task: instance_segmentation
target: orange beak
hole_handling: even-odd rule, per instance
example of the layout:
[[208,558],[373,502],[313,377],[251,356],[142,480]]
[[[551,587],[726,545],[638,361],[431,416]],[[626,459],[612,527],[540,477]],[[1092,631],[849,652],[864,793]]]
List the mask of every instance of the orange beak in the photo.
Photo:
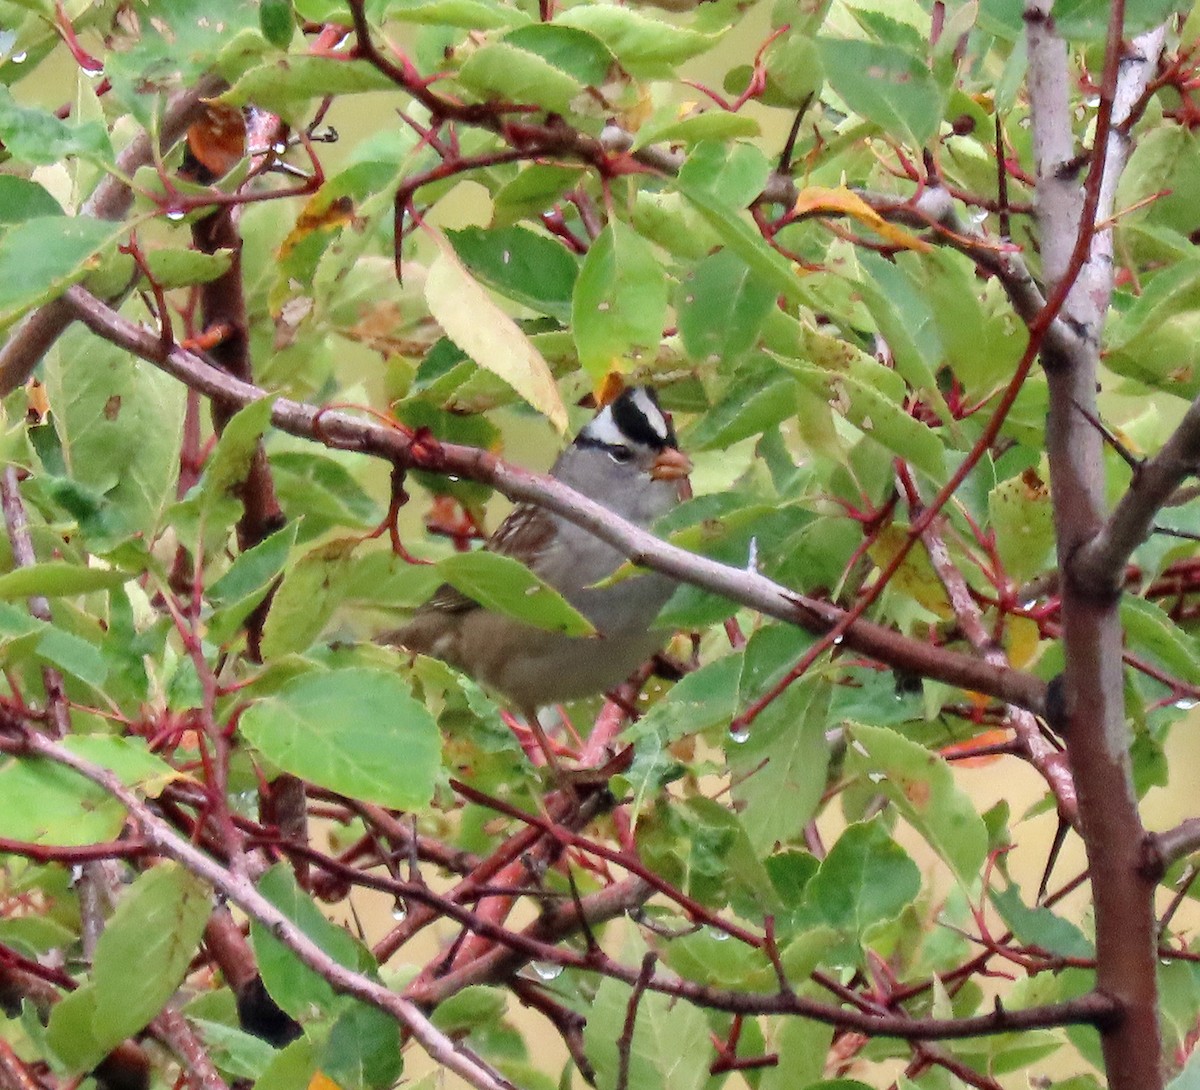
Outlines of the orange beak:
[[669,447],[663,450],[657,457],[653,466],[650,471],[650,476],[656,480],[680,480],[686,477],[693,467],[689,458],[677,449]]

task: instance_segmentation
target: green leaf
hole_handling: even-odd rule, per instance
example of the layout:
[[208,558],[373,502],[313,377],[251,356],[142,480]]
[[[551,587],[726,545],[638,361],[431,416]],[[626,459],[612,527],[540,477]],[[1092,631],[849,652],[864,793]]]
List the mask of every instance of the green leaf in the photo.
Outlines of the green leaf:
[[775,303],[776,293],[772,284],[754,273],[749,265],[731,249],[722,249],[704,259],[680,283],[677,313],[679,330],[688,353],[696,362],[732,364],[754,346],[767,314]]
[[391,80],[366,61],[290,54],[250,69],[216,101],[238,107],[251,103],[261,109],[292,119],[302,114],[312,100],[329,95],[346,95],[388,90],[393,87]]
[[516,103],[536,103],[542,108],[566,113],[573,99],[584,92],[584,84],[537,54],[505,42],[490,43],[471,53],[458,73],[459,82],[485,100],[497,100]]
[[633,9],[604,4],[585,4],[560,12],[554,20],[557,25],[569,26],[587,31],[605,43],[626,70],[636,78],[653,78],[674,76],[674,66],[713,47],[720,36],[704,34],[678,27]]
[[85,567],[63,561],[48,561],[20,568],[0,576],[0,599],[24,598],[36,595],[55,597],[81,594],[118,587],[130,579],[130,574],[116,570]]
[[806,888],[808,897],[829,924],[845,932],[860,936],[874,924],[893,919],[916,897],[920,889],[920,870],[908,854],[887,835],[880,818],[850,825],[834,844]]
[[127,228],[102,221],[80,216],[47,215],[25,220],[9,229],[0,239],[0,330],[9,325],[25,310],[59,295],[68,287],[84,277],[97,263],[99,253],[116,242]]
[[[690,1004],[674,1002],[670,997],[647,991],[639,1000],[628,1062],[628,1090],[699,1090],[707,1084],[710,1046],[704,1013]],[[621,1038],[631,993],[629,985],[610,979],[603,979],[589,1008],[584,1038],[585,1049],[596,1070],[598,1086],[617,1086],[618,1060],[618,1042]]]
[[273,600],[264,625],[261,653],[267,662],[289,654],[307,650],[322,632],[341,600],[341,585],[348,571],[357,539],[330,542],[309,552],[287,570]]
[[988,848],[986,826],[967,795],[958,788],[948,764],[938,755],[886,728],[854,724],[848,728],[851,741],[847,751],[846,768],[849,773],[869,780],[880,793],[888,797],[901,815],[943,859],[970,896],[977,896],[981,872]]
[[623,222],[613,219],[591,245],[576,282],[572,310],[574,336],[581,364],[597,381],[611,370],[620,369],[619,359],[640,349],[656,353],[667,317],[668,289],[662,266],[648,243]]
[[454,554],[437,562],[438,570],[445,580],[486,608],[509,615],[535,627],[574,636],[590,636],[596,633],[589,621],[562,598],[560,594],[514,558],[485,550],[477,550],[473,552]]
[[1130,648],[1140,655],[1147,656],[1181,678],[1194,678],[1200,675],[1200,652],[1195,637],[1186,632],[1157,604],[1140,597],[1124,595],[1120,605],[1120,616]]
[[0,176],[0,224],[15,223],[34,218],[64,215],[63,210],[54,197],[43,186],[24,178],[5,174]]
[[[72,481],[104,496],[112,509],[105,516],[126,534],[151,532],[175,496],[186,393],[177,380],[79,328],[61,338],[46,362],[46,383],[64,459]],[[80,521],[87,534],[93,529]]]
[[616,63],[615,57],[609,48],[593,34],[557,23],[534,23],[511,31],[504,36],[503,42],[542,57],[560,71],[566,73],[583,85],[594,86],[602,84],[609,76]]
[[452,248],[440,234],[434,234],[439,252],[428,272],[425,287],[425,297],[431,312],[451,340],[480,366],[497,375],[537,410],[545,414],[559,431],[565,431],[567,420],[566,411],[548,365],[517,324],[495,304],[487,293],[460,263]]
[[144,739],[102,734],[75,734],[63,740],[63,747],[88,761],[112,771],[124,786],[135,789],[141,795],[157,797],[168,784],[180,779],[183,774],[152,752]]
[[[795,681],[764,709],[742,735],[726,737],[725,750],[734,782],[733,794],[742,821],[756,851],[761,856],[801,835],[804,827],[815,812],[826,788],[829,748],[825,738],[830,696],[829,687],[818,679]],[[792,626],[772,624],[756,631],[746,646],[739,686],[738,707],[742,711],[781,680],[812,643],[812,637]],[[788,806],[779,806],[780,798],[788,798]]]
[[530,16],[517,7],[488,0],[387,0],[382,13],[386,18],[406,22],[463,28],[469,30],[482,30],[522,26],[530,22]]
[[207,463],[199,487],[202,498],[202,511],[207,511],[220,502],[233,497],[246,480],[252,460],[258,451],[260,442],[270,423],[274,397],[266,397],[244,406],[227,422]]
[[96,991],[93,986],[85,984],[61,999],[52,1009],[46,1033],[47,1042],[64,1065],[72,1072],[81,1073],[95,1067],[122,1038],[110,1041],[111,1034],[105,1033]]
[[126,893],[102,933],[95,952],[93,978],[99,1012],[104,1013],[106,1036],[114,1044],[141,1029],[161,1010],[184,979],[213,907],[212,892],[188,871],[175,863],[160,863],[138,877]]
[[635,150],[657,143],[681,144],[691,146],[705,140],[720,141],[731,141],[760,135],[760,128],[757,122],[750,117],[717,109],[713,109],[684,118],[646,125],[638,131],[631,150]]
[[295,29],[295,20],[290,0],[260,0],[259,9],[260,29],[268,42],[280,49],[286,49],[291,42]]
[[101,788],[69,769],[46,760],[12,758],[0,765],[0,827],[10,839],[62,846],[74,846],[111,840],[119,833],[125,821],[125,809]]
[[533,217],[552,207],[559,196],[580,181],[584,173],[580,167],[535,163],[519,171],[514,179],[501,187],[493,198],[493,220],[496,227],[507,226],[522,218]]
[[822,63],[830,85],[851,109],[902,143],[917,147],[926,145],[936,133],[943,109],[943,97],[925,61],[895,46],[862,41],[819,38],[818,43]]
[[853,360],[849,371],[827,370],[821,367],[782,359],[781,363],[799,377],[810,389],[835,407],[840,415],[860,429],[866,436],[936,480],[941,480],[945,472],[945,450],[938,434],[906,411],[898,400],[888,396],[879,386],[895,377],[894,373],[871,361]]
[[1009,578],[1018,583],[1052,567],[1055,562],[1055,538],[1051,500],[1048,487],[1032,468],[1019,475],[1001,482],[989,493],[988,508],[999,554]]
[[[254,920],[251,924],[250,934],[260,973],[268,992],[282,1010],[298,1020],[310,1018],[314,1010],[326,1014],[331,1013],[340,1001],[330,984],[321,976],[298,959],[295,954],[278,940],[269,928]],[[299,888],[290,869],[282,862],[269,869],[258,882],[258,891],[337,964],[360,973],[372,966],[369,954],[350,934],[324,917],[312,899]]]
[[198,1033],[206,1049],[221,1072],[235,1078],[256,1079],[262,1075],[276,1055],[276,1049],[260,1038],[231,1026],[201,1018],[189,1017],[189,1021]]
[[735,252],[764,283],[772,286],[773,290],[793,299],[799,293],[799,281],[796,266],[777,251],[771,248],[756,229],[747,222],[742,210],[725,204],[705,188],[691,183],[682,171],[675,184],[701,216],[729,248]]
[[573,290],[579,269],[577,260],[560,244],[522,227],[515,226],[488,230],[473,228],[447,232],[447,237],[462,262],[479,281],[510,299],[538,312],[555,318],[564,324],[569,323]]
[[240,733],[270,761],[292,774],[344,795],[406,810],[428,805],[440,763],[440,735],[431,714],[413,698],[399,674],[375,669],[352,668],[323,673],[307,673],[290,681],[273,694],[259,699],[246,710],[240,719]]
[[54,164],[75,155],[95,160],[108,160],[112,158],[112,150],[105,127],[100,121],[89,121],[82,124],[68,124],[47,110],[19,105],[13,98],[7,86],[0,84],[0,141],[11,156],[32,165]]
[[765,357],[755,356],[749,360],[726,390],[721,400],[681,437],[683,448],[691,451],[722,450],[749,436],[760,434],[794,416],[799,408],[796,380]]
[[54,625],[46,625],[36,645],[36,653],[50,664],[94,687],[100,687],[107,678],[108,666],[101,652],[92,644],[83,638]]
[[388,1090],[395,1085],[403,1069],[402,1048],[399,1025],[389,1014],[360,1002],[352,1002],[338,1017],[331,1029],[320,1059],[321,1071],[341,1086]]

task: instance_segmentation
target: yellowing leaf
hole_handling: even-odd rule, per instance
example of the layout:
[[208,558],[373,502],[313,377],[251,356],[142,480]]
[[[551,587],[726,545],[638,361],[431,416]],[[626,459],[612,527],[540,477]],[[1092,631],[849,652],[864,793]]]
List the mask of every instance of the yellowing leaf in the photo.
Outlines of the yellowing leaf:
[[1004,644],[1010,663],[1015,669],[1026,669],[1036,658],[1040,642],[1040,633],[1038,624],[1029,618],[1021,617],[1013,617],[1008,620],[1005,626]]
[[426,275],[425,295],[430,311],[450,340],[476,363],[505,381],[528,403],[546,416],[561,433],[568,427],[566,410],[546,361],[513,319],[496,305],[487,292],[459,261],[452,247],[440,233],[429,231],[440,252]]
[[799,215],[811,213],[828,213],[848,216],[870,228],[893,245],[923,253],[933,249],[929,244],[886,220],[860,197],[843,185],[836,188],[820,187],[808,187],[799,194],[793,209]]
[[[891,579],[890,585],[893,589],[914,599],[923,607],[943,619],[950,619],[954,613],[944,588],[923,548],[917,547],[910,550]],[[875,542],[868,550],[869,557],[882,569],[888,566],[907,540],[907,532],[902,526],[893,525],[884,528]]]
[[313,1075],[308,1085],[308,1090],[342,1090],[342,1087],[320,1071],[316,1071]]

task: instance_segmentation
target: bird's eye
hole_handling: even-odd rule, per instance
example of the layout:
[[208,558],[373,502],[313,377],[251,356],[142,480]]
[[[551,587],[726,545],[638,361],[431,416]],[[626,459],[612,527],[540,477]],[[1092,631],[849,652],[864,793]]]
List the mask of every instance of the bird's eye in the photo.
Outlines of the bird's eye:
[[634,457],[633,451],[626,447],[613,445],[606,448],[608,455],[615,463],[622,464],[626,464],[632,461]]

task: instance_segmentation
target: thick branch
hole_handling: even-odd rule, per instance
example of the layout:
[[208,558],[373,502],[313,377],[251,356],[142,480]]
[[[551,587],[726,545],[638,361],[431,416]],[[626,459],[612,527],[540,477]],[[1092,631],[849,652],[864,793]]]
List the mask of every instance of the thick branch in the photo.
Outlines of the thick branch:
[[[513,467],[481,450],[449,444],[433,447],[413,444],[404,432],[339,411],[323,411],[314,406],[277,397],[272,414],[274,425],[291,434],[313,439],[335,449],[351,450],[387,459],[395,464],[462,476],[488,484],[513,500],[534,502],[583,527],[624,553],[635,563],[705,589],[767,615],[818,634],[830,631],[845,618],[843,609],[792,591],[754,571],[734,568],[675,547],[614,516],[613,512],[549,477]],[[1021,671],[999,668],[971,656],[913,640],[881,625],[859,619],[845,633],[844,647],[906,671],[986,694],[1041,715],[1046,688],[1040,680]],[[157,335],[127,320],[77,285],[64,296],[82,321],[97,334],[155,365],[207,396],[231,406],[242,406],[271,395],[267,391],[225,375],[196,355],[176,346],[165,351]]]
[[1180,424],[1157,454],[1138,468],[1129,487],[1100,531],[1076,552],[1072,567],[1072,577],[1080,587],[1094,594],[1115,594],[1121,586],[1126,565],[1132,553],[1150,534],[1156,514],[1168,503],[1181,483],[1200,469],[1200,398],[1192,403]]

